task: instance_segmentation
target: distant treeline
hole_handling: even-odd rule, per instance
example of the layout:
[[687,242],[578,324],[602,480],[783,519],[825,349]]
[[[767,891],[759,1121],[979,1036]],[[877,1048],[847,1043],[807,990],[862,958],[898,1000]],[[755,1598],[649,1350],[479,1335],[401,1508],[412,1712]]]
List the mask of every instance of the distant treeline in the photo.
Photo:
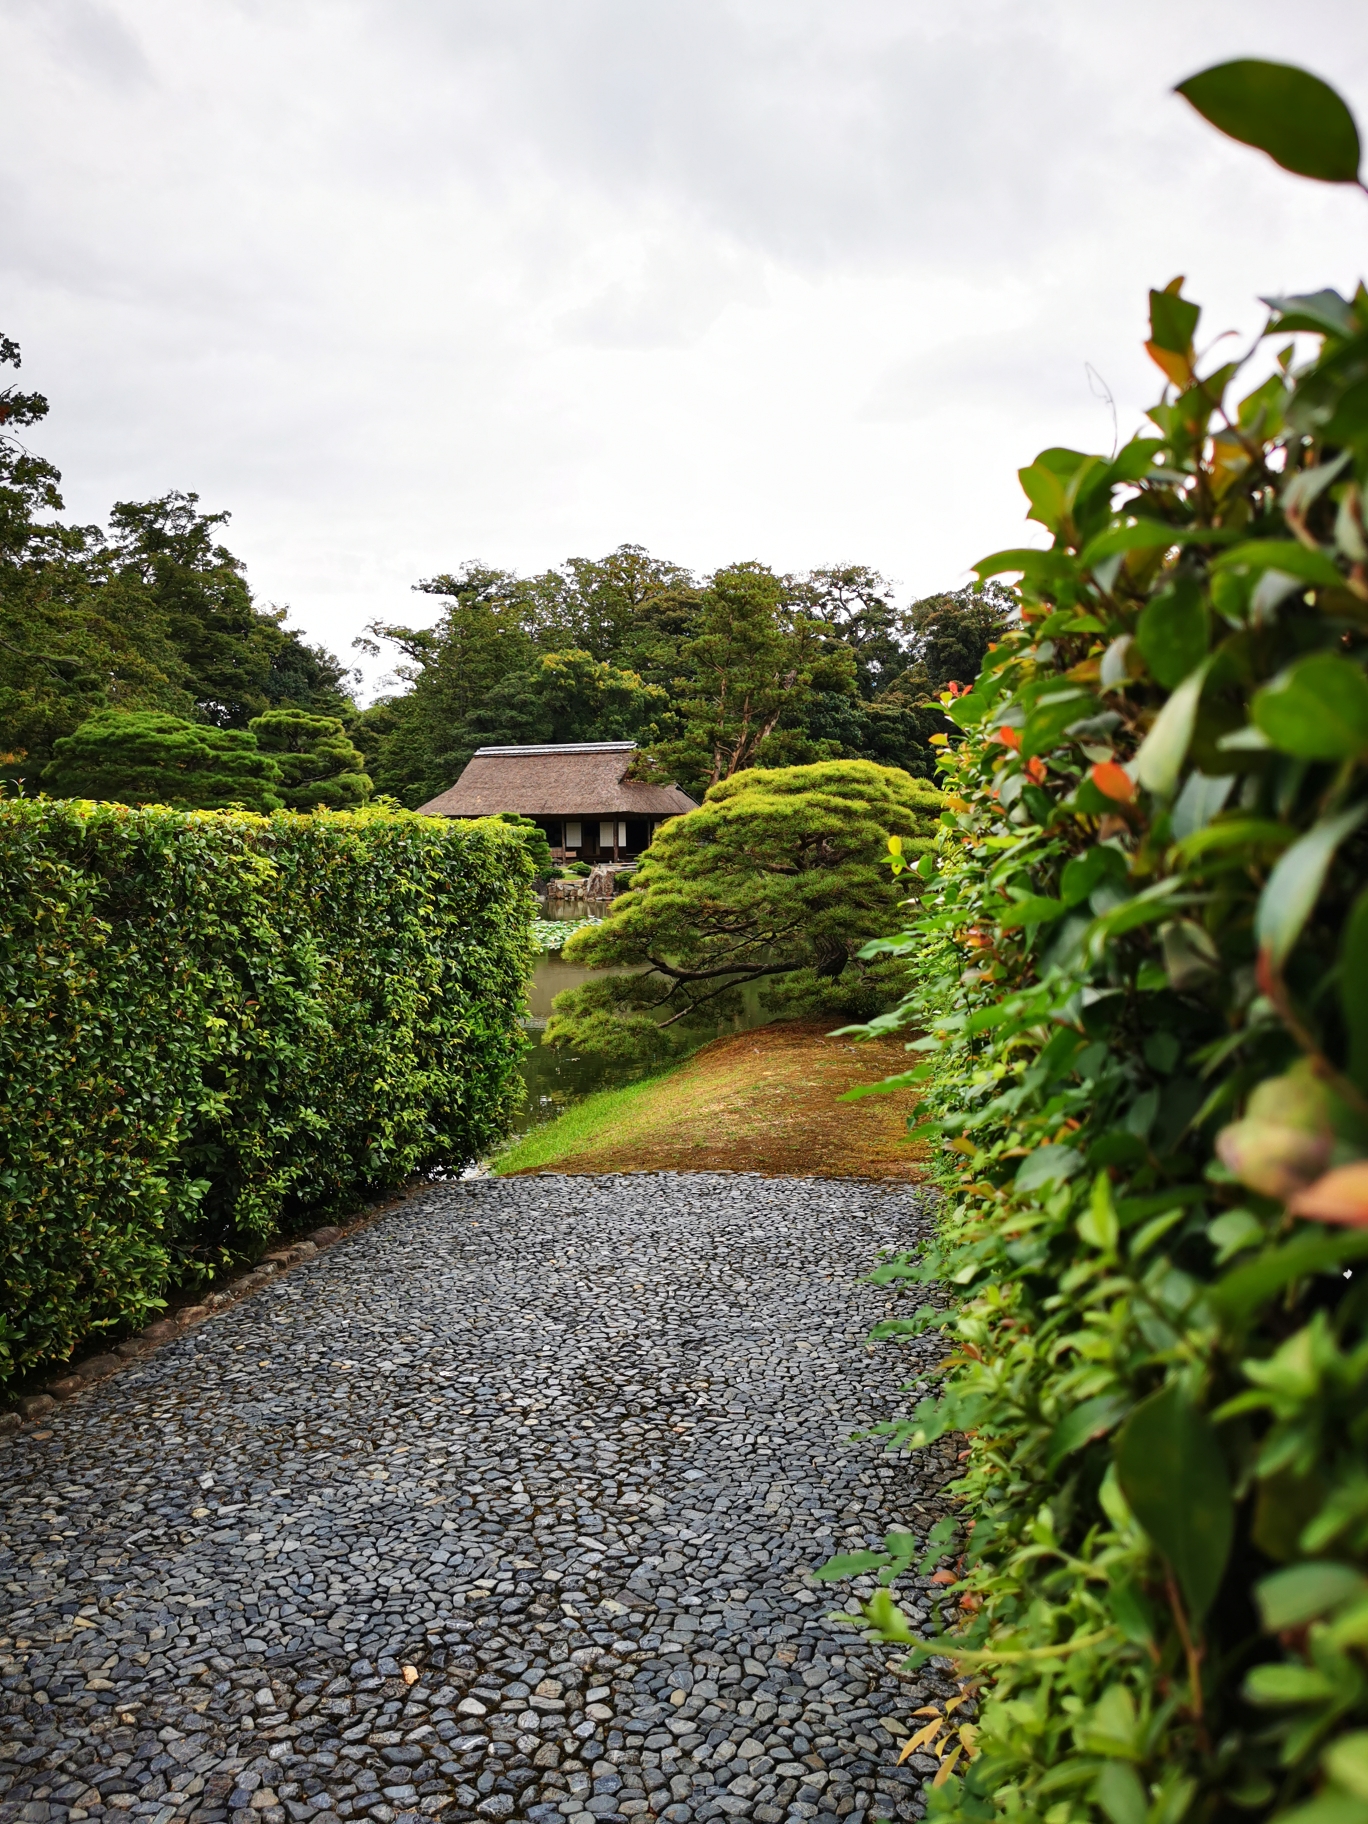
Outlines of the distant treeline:
[[[228,515],[201,513],[194,493],[113,506],[107,528],[64,523],[57,470],[21,439],[48,411],[46,398],[14,388],[0,392],[0,776],[33,790],[74,790],[69,759],[43,782],[56,743],[101,711],[155,711],[227,730],[243,730],[271,710],[340,718],[378,790],[413,808],[450,785],[478,745],[637,739],[643,774],[668,774],[694,793],[744,767],[860,757],[932,777],[931,734],[951,729],[933,699],[949,680],[970,681],[1013,609],[1007,591],[967,589],[898,606],[880,574],[855,564],[782,577],[756,561],[733,564],[702,578],[629,544],[599,560],[575,559],[530,578],[472,563],[415,585],[441,605],[434,625],[419,629],[376,620],[361,643],[377,655],[383,641],[399,649],[393,690],[362,712],[350,694],[356,675],[331,653],[284,626],[285,610],[259,604],[220,532]],[[0,336],[0,361],[19,366],[18,347]]]

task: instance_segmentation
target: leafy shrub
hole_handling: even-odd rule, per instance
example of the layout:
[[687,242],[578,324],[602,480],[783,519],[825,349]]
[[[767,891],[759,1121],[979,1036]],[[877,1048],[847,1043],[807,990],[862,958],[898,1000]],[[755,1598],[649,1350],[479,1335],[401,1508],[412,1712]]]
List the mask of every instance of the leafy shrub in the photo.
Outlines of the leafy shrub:
[[835,1011],[870,1013],[890,994],[888,965],[868,970],[851,959],[876,907],[887,931],[896,925],[898,893],[880,865],[891,833],[911,854],[929,851],[941,795],[904,772],[863,761],[830,761],[802,767],[745,770],[711,787],[699,809],[665,822],[602,923],[576,934],[564,949],[566,961],[595,968],[626,967],[635,972],[600,978],[556,996],[544,1042],[615,1057],[651,1059],[698,1040],[698,1025],[739,1011],[746,991],[760,992],[774,1012]]
[[[1368,1819],[1368,1271],[1368,1122],[1368,538],[1368,291],[1272,301],[1277,370],[1240,397],[1238,360],[1198,371],[1198,310],[1175,283],[1151,295],[1151,354],[1170,384],[1144,435],[1110,458],[1052,448],[1020,474],[1049,549],[998,553],[979,575],[1021,574],[1022,620],[948,709],[966,735],[944,760],[950,796],[936,852],[905,875],[922,894],[913,929],[868,951],[919,958],[915,992],[872,1029],[915,1026],[926,1131],[946,1140],[947,1218],[928,1254],[885,1260],[874,1276],[961,1287],[941,1393],[886,1429],[896,1446],[967,1433],[966,1519],[953,1628],[917,1651],[948,1653],[983,1701],[979,1724],[944,1728],[936,1804],[943,1817],[1170,1824],[1227,1810],[1337,1824]],[[1303,73],[1242,63],[1184,85],[1195,104],[1290,167],[1350,182],[1342,102]],[[886,1639],[912,1642],[911,1626],[883,1588],[864,1617]],[[906,1568],[893,1551],[832,1563],[829,1576]],[[886,1334],[943,1320],[930,1310],[884,1326]],[[1312,358],[1297,365],[1291,335],[1316,339]],[[1273,130],[1258,109],[1267,93],[1280,97]]]
[[532,818],[513,813],[502,813],[497,815],[497,820],[518,831],[529,856],[535,877],[539,882],[549,879],[555,871],[555,867],[548,838],[543,830]]
[[0,805],[0,1177],[4,1245],[0,1260],[0,1377],[63,1358],[90,1332],[146,1321],[168,1286],[207,1279],[231,1257],[256,1253],[271,1232],[391,1189],[425,1166],[459,1167],[501,1135],[516,1094],[524,978],[531,968],[529,868],[521,840],[494,821],[466,825],[371,809],[344,815],[189,814],[86,803],[18,800]]

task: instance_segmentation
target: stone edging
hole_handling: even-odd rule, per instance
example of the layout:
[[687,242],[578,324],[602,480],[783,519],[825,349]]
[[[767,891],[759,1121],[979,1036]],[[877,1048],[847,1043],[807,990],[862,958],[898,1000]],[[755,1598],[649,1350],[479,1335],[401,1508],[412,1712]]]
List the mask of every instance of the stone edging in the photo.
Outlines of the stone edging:
[[223,1284],[199,1303],[180,1306],[133,1337],[117,1342],[107,1351],[66,1366],[45,1388],[18,1397],[10,1410],[0,1412],[0,1441],[38,1424],[62,1404],[257,1291],[289,1269],[360,1232],[404,1202],[425,1181],[415,1179],[397,1195],[367,1209],[343,1224],[323,1226],[301,1239],[272,1247],[254,1266]]

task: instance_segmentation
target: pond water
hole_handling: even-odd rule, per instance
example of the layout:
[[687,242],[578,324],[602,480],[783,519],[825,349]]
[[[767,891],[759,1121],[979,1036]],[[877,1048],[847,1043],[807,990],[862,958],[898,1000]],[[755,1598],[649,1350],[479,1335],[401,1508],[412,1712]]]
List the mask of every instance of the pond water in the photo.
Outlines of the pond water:
[[[605,974],[631,973],[627,970],[596,971],[566,963],[558,950],[540,956],[528,990],[528,1036],[532,1042],[522,1061],[522,1073],[527,1092],[523,1105],[513,1117],[512,1132],[521,1134],[561,1113],[568,1105],[600,1089],[615,1088],[649,1075],[660,1066],[627,1063],[577,1055],[542,1043],[543,1028],[556,994]],[[742,1012],[701,1035],[701,1040],[763,1025],[772,1017],[761,1011],[758,986],[747,991]],[[577,924],[588,913],[599,918],[607,911],[607,903],[552,902],[540,913],[543,918]]]

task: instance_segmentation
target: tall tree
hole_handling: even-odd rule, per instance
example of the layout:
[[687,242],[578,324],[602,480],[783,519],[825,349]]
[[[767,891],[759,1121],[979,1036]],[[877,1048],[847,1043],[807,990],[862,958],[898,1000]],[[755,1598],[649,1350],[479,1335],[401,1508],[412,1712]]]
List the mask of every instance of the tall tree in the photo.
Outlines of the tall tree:
[[928,697],[938,697],[950,681],[969,686],[978,675],[984,656],[1015,622],[1020,607],[1014,592],[995,580],[919,599],[906,611],[905,622],[910,637],[909,668]]
[[[283,628],[284,611],[254,605],[239,561],[219,543],[215,530],[227,516],[199,514],[195,495],[172,494],[150,503],[121,503],[113,512],[111,538],[98,527],[63,524],[59,472],[15,433],[41,423],[49,408],[44,396],[11,386],[0,391],[0,777],[36,791],[57,741],[103,710],[147,709],[236,728],[274,704],[347,716],[354,713],[343,668],[334,657]],[[0,366],[20,367],[20,351],[13,341],[0,335]]]
[[341,686],[346,675],[339,663],[283,627],[286,610],[258,608],[246,580],[244,564],[217,539],[217,528],[228,523],[229,513],[199,513],[197,494],[172,492],[152,502],[117,502],[111,513],[113,560],[123,574],[142,584],[184,666],[185,684],[201,717],[222,727],[244,727],[253,716],[281,703],[325,714],[354,708]]
[[861,698],[868,700],[890,684],[908,665],[908,612],[897,607],[892,598],[892,586],[881,574],[863,565],[845,565],[816,570],[794,580],[794,591],[810,616],[825,629],[830,640],[849,649],[855,660],[857,684]]
[[745,562],[715,571],[699,598],[696,635],[684,644],[674,685],[676,732],[655,743],[651,757],[657,770],[677,778],[686,789],[705,789],[749,767],[811,757],[794,751],[805,710],[818,693],[839,699],[855,695],[855,664],[847,648],[823,641],[818,624],[782,579],[758,562]]
[[[51,517],[63,510],[59,471],[15,434],[41,423],[50,408],[44,395],[10,386],[0,391],[0,778],[36,791],[55,742],[101,708],[142,706],[189,712],[192,703],[180,684],[181,664],[157,615],[117,572],[99,528],[67,526]],[[0,335],[0,366],[21,367],[20,349],[11,339]]]
[[411,688],[404,694],[387,697],[362,715],[355,730],[379,787],[413,808],[450,786],[478,746],[634,738],[668,705],[664,690],[580,647],[543,650],[541,642],[576,625],[571,616],[556,621],[545,609],[556,593],[544,577],[525,582],[508,573],[471,564],[418,585],[420,592],[441,596],[444,610],[434,628],[416,629],[394,623],[372,622],[369,633],[398,645],[405,656],[398,675]]
[[864,757],[934,778],[933,733],[954,731],[934,697],[957,665],[967,678],[1003,621],[1008,592],[966,590],[900,610],[887,580],[867,566],[842,565],[782,578],[759,563],[728,565],[700,583],[680,567],[627,544],[600,560],[578,558],[528,579],[473,563],[416,586],[443,601],[440,618],[430,629],[376,622],[369,633],[400,646],[399,690],[375,703],[353,727],[380,788],[415,806],[451,785],[476,747],[634,737],[641,742],[640,777],[672,776],[695,793],[740,769]]
[[652,650],[665,621],[669,621],[697,597],[691,575],[678,565],[654,558],[641,546],[628,544],[598,560],[574,558],[529,580],[526,587],[530,613],[529,628],[537,644],[545,651],[584,650],[598,661],[616,661],[640,670],[640,660]]

